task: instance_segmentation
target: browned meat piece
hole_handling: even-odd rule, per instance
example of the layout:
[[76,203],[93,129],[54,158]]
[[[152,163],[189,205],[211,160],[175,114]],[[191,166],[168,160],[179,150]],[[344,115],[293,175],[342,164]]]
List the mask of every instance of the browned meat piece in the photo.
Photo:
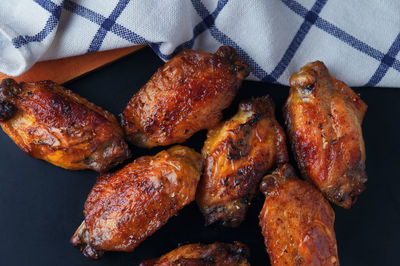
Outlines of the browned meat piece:
[[287,162],[288,158],[286,147],[284,131],[275,119],[274,104],[270,96],[266,96],[253,99],[240,104],[238,113],[228,121],[209,131],[202,152],[205,159],[205,170],[197,191],[196,198],[198,204],[206,219],[207,225],[219,221],[226,226],[237,226],[244,220],[248,207],[256,192],[260,181],[265,173],[277,164]]
[[235,50],[231,47],[223,46],[214,55],[199,51],[184,50],[159,69],[146,84],[131,99],[122,115],[122,123],[129,141],[138,146],[145,147],[163,146],[183,142],[199,130],[211,128],[218,124],[222,117],[221,111],[229,106],[234,98],[242,81],[249,73],[248,67],[238,56]]
[[213,265],[224,266],[249,266],[250,264],[247,259],[249,258],[249,250],[246,245],[239,242],[235,242],[231,244],[217,242],[209,245],[199,244],[190,244],[182,246],[168,253],[157,259],[142,262],[140,266],[182,266],[209,266]]
[[13,141],[27,154],[64,168],[74,170],[91,169],[101,172],[105,171],[119,164],[130,157],[130,152],[123,138],[123,132],[117,120],[113,115],[67,89],[51,81],[46,81],[31,83],[18,83],[11,79],[4,79],[0,86],[0,125]]
[[290,80],[291,90],[285,108],[286,123],[293,150],[299,167],[303,175],[314,183],[331,202],[347,209],[356,201],[357,197],[365,188],[364,184],[367,180],[365,169],[365,150],[361,124],[368,105],[344,83],[336,79],[329,74],[328,70],[322,62],[317,61],[306,65],[299,72],[294,74]]
[[173,216],[177,214],[179,210],[194,200],[196,188],[200,178],[202,165],[201,155],[189,148],[180,146],[175,146],[165,151],[161,151],[158,155],[140,157],[117,172],[105,174],[100,177],[89,195],[85,205],[85,220],[75,233],[71,240],[72,245],[79,246],[85,256],[91,258],[99,258],[103,251],[132,251],[144,240],[160,228]]
[[334,223],[335,215],[329,203],[315,187],[307,182],[301,180],[296,177],[293,169],[288,163],[280,167],[273,173],[265,177],[260,186],[261,191],[265,194],[265,202],[259,217],[265,242],[270,259],[271,265],[308,265],[312,266],[327,265],[339,265],[334,227]]

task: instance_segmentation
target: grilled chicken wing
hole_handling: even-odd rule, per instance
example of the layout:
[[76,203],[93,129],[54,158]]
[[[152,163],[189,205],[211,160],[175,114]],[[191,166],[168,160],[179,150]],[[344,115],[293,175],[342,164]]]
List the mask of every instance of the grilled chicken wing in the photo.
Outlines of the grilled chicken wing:
[[100,176],[87,199],[84,212],[85,219],[72,238],[71,243],[79,247],[85,256],[91,258],[99,258],[104,250],[117,251],[132,251],[145,239],[156,231],[166,223],[168,219],[177,214],[180,209],[194,200],[196,188],[201,174],[202,162],[201,155],[189,148],[180,146],[175,146],[154,156],[140,157],[120,170],[114,173],[110,173]]
[[217,125],[222,117],[221,111],[229,106],[235,96],[242,81],[249,73],[248,67],[238,56],[235,50],[231,47],[223,46],[214,55],[199,51],[184,50],[159,69],[146,84],[131,99],[122,115],[122,123],[129,141],[138,146],[145,147],[163,146],[183,142],[199,130],[211,128]]
[[315,187],[307,182],[301,180],[296,177],[293,169],[289,164],[284,164],[271,174],[265,177],[260,186],[261,191],[265,194],[265,202],[259,217],[265,242],[272,266],[273,265],[339,265],[334,227],[334,223],[335,215],[329,203]]
[[249,205],[257,190],[260,181],[264,174],[276,164],[287,162],[288,158],[286,147],[284,131],[275,119],[273,102],[269,95],[241,103],[237,114],[229,120],[213,129],[209,130],[202,152],[205,159],[205,170],[197,191],[196,198],[198,204],[206,219],[206,225],[219,221],[224,225],[234,227],[240,224],[244,219]]
[[101,172],[105,171],[117,165],[130,157],[130,152],[123,138],[123,132],[117,120],[113,115],[74,93],[50,81],[31,83],[18,83],[11,79],[4,79],[0,86],[0,125],[13,141],[26,153],[36,158],[42,159],[60,167],[73,170],[92,169]]
[[228,266],[245,266],[250,265],[247,260],[249,257],[249,250],[246,245],[239,242],[235,242],[231,244],[217,242],[209,245],[199,244],[190,244],[182,246],[168,253],[157,259],[142,262],[139,266],[168,266],[172,265],[191,266],[207,266],[211,265]]
[[314,183],[330,201],[345,208],[349,208],[356,201],[357,197],[365,188],[363,184],[367,179],[365,171],[365,150],[361,124],[368,105],[344,83],[336,79],[329,74],[328,70],[322,62],[317,61],[306,65],[297,73],[292,76],[290,80],[291,90],[285,108],[286,123],[293,150],[302,174]]

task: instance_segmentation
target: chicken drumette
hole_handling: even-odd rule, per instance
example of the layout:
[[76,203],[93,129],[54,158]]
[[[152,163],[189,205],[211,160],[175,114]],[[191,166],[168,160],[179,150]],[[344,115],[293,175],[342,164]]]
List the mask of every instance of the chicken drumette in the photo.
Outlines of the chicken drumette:
[[196,194],[196,200],[206,219],[206,224],[221,222],[226,226],[237,226],[243,221],[248,207],[257,190],[260,180],[267,171],[277,164],[287,162],[288,158],[286,147],[284,131],[275,119],[273,102],[269,95],[241,103],[237,114],[229,120],[213,129],[209,130],[202,152],[205,159],[205,169]]
[[0,86],[0,125],[13,141],[26,153],[36,158],[42,159],[60,167],[73,170],[92,169],[101,172],[105,171],[117,165],[130,157],[130,152],[123,138],[123,132],[117,120],[113,115],[74,93],[51,81],[46,81],[31,83],[18,83],[11,79],[4,79]]
[[222,117],[221,111],[229,106],[236,94],[243,80],[249,73],[248,66],[238,56],[234,48],[223,46],[214,54],[190,50],[184,50],[159,69],[151,78],[131,99],[122,115],[122,124],[129,141],[138,146],[146,147],[163,146],[183,142],[199,130],[211,128],[217,125]]
[[207,266],[211,265],[228,266],[246,266],[251,264],[247,260],[249,257],[249,250],[246,245],[238,242],[231,244],[217,242],[209,245],[199,244],[190,244],[182,246],[168,253],[157,259],[142,262],[139,266],[168,266],[172,265],[193,266]]
[[265,194],[265,202],[259,217],[265,242],[270,259],[271,265],[335,265],[339,265],[334,227],[334,223],[335,215],[329,203],[317,189],[309,183],[301,180],[296,177],[293,169],[289,164],[284,164],[271,174],[265,177],[260,186],[261,191]]
[[286,123],[293,150],[299,167],[303,175],[314,183],[330,201],[345,208],[349,208],[356,201],[357,197],[365,188],[363,184],[367,179],[365,171],[365,149],[361,125],[367,106],[347,85],[331,76],[323,62],[318,61],[305,65],[300,72],[294,74],[290,80],[291,90],[285,108]]
[[132,251],[145,239],[156,231],[166,223],[168,219],[177,214],[179,210],[194,200],[196,188],[201,174],[202,162],[201,155],[189,148],[180,146],[175,146],[154,156],[140,157],[117,172],[101,175],[88,197],[84,208],[85,219],[75,233],[71,240],[72,245],[79,246],[85,256],[91,258],[99,258],[103,251]]

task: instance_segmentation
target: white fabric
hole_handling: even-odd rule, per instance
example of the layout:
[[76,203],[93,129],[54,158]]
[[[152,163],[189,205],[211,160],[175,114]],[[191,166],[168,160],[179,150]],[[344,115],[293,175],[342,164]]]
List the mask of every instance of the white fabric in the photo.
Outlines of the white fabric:
[[308,62],[316,60],[324,61],[331,73],[351,86],[377,86],[400,87],[400,0],[365,1],[361,0],[342,1],[334,0],[226,0],[222,1],[212,0],[106,0],[0,0],[0,72],[14,76],[19,75],[28,70],[37,61],[66,57],[85,53],[148,43],[163,60],[167,60],[183,48],[198,49],[214,53],[221,45],[233,45],[242,57],[249,63],[251,71],[250,79],[287,84],[291,74]]

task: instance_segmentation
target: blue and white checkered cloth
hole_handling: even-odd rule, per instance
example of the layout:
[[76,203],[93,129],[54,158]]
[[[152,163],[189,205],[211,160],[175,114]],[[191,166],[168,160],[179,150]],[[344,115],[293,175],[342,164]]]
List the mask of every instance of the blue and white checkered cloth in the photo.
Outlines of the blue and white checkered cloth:
[[289,76],[307,62],[318,60],[324,61],[333,75],[353,86],[379,86],[400,87],[400,0],[377,0],[373,1],[357,0],[340,1],[334,0],[169,0],[0,0],[0,72],[12,75],[18,75],[26,71],[37,61],[70,56],[139,44],[149,44],[161,59],[168,60],[183,48],[196,49],[213,52],[221,45],[229,45],[235,47],[241,56],[249,64],[251,71],[250,79],[283,84],[288,84]]

